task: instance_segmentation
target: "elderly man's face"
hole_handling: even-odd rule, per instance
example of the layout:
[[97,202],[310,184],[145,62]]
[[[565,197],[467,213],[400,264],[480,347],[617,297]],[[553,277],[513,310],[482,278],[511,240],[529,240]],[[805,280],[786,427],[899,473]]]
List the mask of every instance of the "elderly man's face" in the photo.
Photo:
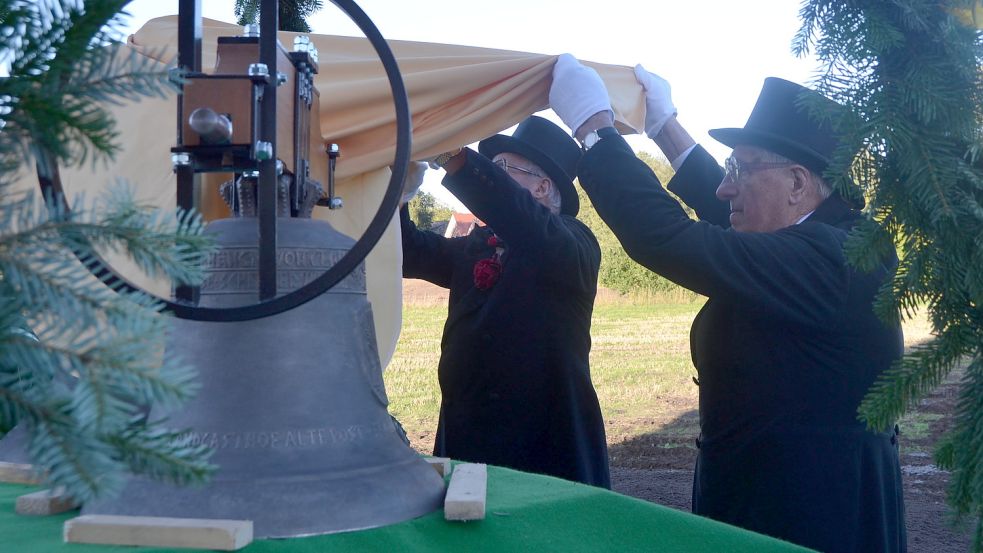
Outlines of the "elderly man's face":
[[770,232],[793,225],[798,217],[791,198],[794,182],[794,177],[791,168],[795,164],[770,162],[762,159],[768,152],[757,147],[745,146],[736,146],[731,154],[738,166],[738,177],[735,182],[733,174],[729,170],[716,191],[717,198],[730,203],[730,222],[734,230],[741,232]]
[[552,181],[548,178],[543,170],[523,156],[509,152],[502,152],[495,156],[492,161],[506,170],[507,174],[523,188],[527,190],[539,202],[549,207],[548,200],[549,189],[552,185]]

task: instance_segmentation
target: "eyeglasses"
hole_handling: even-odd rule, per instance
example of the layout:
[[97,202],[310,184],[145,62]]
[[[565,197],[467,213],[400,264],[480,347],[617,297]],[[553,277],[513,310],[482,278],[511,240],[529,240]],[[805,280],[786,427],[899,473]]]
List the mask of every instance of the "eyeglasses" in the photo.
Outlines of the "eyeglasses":
[[795,163],[790,161],[782,162],[753,162],[740,160],[730,155],[724,162],[725,178],[729,178],[733,183],[738,183],[741,177],[745,176],[757,171],[795,165]]
[[545,177],[541,174],[528,169],[509,164],[506,159],[502,158],[494,161],[493,163],[507,172],[512,170],[538,177]]

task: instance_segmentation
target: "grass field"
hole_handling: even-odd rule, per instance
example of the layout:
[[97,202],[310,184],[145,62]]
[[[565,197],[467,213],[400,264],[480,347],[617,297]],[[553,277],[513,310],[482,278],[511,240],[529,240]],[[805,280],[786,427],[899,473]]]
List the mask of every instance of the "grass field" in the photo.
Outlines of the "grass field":
[[[592,328],[591,372],[607,428],[608,442],[612,445],[641,438],[663,447],[690,444],[697,433],[697,387],[692,380],[696,373],[689,354],[689,328],[703,301],[661,301],[650,299],[628,299],[606,296],[595,305]],[[436,369],[440,352],[440,340],[446,315],[446,306],[432,301],[404,305],[401,336],[395,355],[385,373],[385,380],[390,402],[390,411],[402,422],[415,447],[422,451],[430,451],[437,420],[440,398]],[[920,319],[905,326],[906,341],[909,345],[928,338],[928,324]]]
[[[668,303],[649,302],[634,305],[627,301],[607,301],[595,306],[592,328],[591,372],[608,429],[609,441],[669,426],[683,412],[695,409],[697,389],[691,378],[696,375],[690,359],[688,344],[689,326],[703,301]],[[429,449],[437,419],[440,397],[436,371],[440,350],[440,339],[446,314],[446,306],[408,304],[404,306],[401,336],[395,355],[385,373],[385,381],[391,405],[390,410],[402,423],[416,446],[423,450]]]

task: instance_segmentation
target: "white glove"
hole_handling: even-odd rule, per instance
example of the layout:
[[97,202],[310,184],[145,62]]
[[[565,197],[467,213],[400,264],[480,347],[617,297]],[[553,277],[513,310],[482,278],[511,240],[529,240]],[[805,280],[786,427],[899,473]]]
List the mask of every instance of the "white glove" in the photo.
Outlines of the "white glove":
[[604,111],[612,112],[609,96],[603,81],[595,70],[583,65],[570,54],[563,54],[558,57],[553,69],[553,78],[549,93],[549,102],[552,109],[571,130],[576,132],[585,121],[595,114]]
[[664,79],[653,73],[648,72],[640,64],[635,66],[634,71],[636,79],[642,86],[646,94],[646,105],[645,130],[648,137],[654,139],[661,131],[666,122],[673,116],[677,114],[677,110],[671,100],[669,83]]
[[403,182],[401,204],[407,203],[415,196],[423,182],[425,173],[428,167],[427,163],[423,161],[411,161],[408,165],[407,172]]

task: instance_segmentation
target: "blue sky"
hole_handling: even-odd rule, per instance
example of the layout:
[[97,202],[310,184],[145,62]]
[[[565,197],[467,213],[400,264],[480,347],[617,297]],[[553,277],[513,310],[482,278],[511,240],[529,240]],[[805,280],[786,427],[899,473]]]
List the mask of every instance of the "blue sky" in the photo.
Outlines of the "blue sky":
[[[497,0],[493,2],[473,2],[458,0],[364,0],[357,2],[386,38],[479,46],[551,54],[569,52],[581,59],[628,66],[639,63],[669,80],[681,123],[720,161],[730,150],[709,138],[707,129],[743,125],[766,76],[776,76],[807,84],[818,64],[812,59],[798,59],[791,52],[791,40],[799,26],[799,2],[787,0],[709,0],[690,2],[654,0],[593,0]],[[309,20],[315,33],[361,36],[359,30],[328,0],[323,11]],[[130,29],[134,31],[150,18],[177,13],[177,0],[133,0],[126,8],[132,15]],[[204,17],[234,22],[233,0],[202,0]],[[429,171],[424,188],[450,204],[452,198],[438,185],[442,172]],[[643,136],[628,140],[636,150],[658,151],[654,144]]]

